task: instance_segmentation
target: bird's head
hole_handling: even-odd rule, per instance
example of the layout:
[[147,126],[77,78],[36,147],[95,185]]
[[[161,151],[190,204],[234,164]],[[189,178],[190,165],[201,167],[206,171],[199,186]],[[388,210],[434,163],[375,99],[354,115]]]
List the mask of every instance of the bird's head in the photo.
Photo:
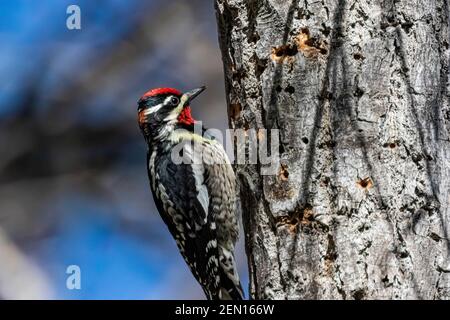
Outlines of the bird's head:
[[139,125],[145,135],[151,137],[161,137],[169,133],[178,126],[189,126],[194,124],[195,120],[192,118],[190,106],[191,101],[206,89],[204,86],[184,93],[176,89],[170,88],[158,88],[150,90],[143,95],[138,102],[138,119]]

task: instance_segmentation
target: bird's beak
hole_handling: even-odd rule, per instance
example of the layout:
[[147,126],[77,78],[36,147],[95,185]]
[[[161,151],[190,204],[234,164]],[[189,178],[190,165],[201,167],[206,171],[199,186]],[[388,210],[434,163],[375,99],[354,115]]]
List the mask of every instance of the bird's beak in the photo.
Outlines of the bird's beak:
[[184,92],[184,96],[186,96],[186,101],[184,105],[185,106],[189,106],[191,101],[194,99],[203,92],[206,88],[206,86],[202,86],[202,87],[195,89],[192,90],[185,93]]

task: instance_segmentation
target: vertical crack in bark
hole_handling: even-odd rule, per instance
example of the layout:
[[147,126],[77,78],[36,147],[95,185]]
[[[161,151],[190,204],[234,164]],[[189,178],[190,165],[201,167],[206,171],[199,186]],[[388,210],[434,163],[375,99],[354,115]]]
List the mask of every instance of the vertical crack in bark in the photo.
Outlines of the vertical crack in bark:
[[[434,209],[439,213],[440,228],[444,234],[444,237],[448,239],[448,235],[447,228],[445,224],[445,219],[442,207],[438,196],[439,192],[436,188],[436,184],[433,173],[429,157],[430,151],[425,147],[426,143],[425,133],[417,108],[415,95],[417,94],[411,80],[410,73],[410,68],[408,67],[407,58],[402,31],[397,25],[396,30],[396,40],[394,43],[396,51],[401,63],[403,79],[407,87],[408,98],[411,113],[413,116],[419,137],[420,148],[425,155],[424,159],[426,166],[426,172],[428,180],[428,183],[432,193],[431,195]],[[433,118],[433,126],[435,129],[435,139],[437,139],[439,123],[439,116],[435,114]],[[411,271],[411,276],[418,295],[420,298],[420,292],[417,288],[417,283],[413,271]],[[446,240],[446,255],[448,260],[450,248],[450,242]],[[399,15],[395,2],[393,5],[395,17]],[[434,156],[433,161],[436,161],[436,153],[440,151],[434,150]],[[399,239],[400,241],[401,235],[400,230],[398,230]],[[441,60],[441,51],[439,48],[439,56]],[[402,245],[406,248],[404,241],[401,241]],[[423,196],[427,198],[431,196],[424,194]],[[440,81],[442,78],[442,74],[440,71]],[[439,89],[442,90],[442,82]],[[436,176],[441,176],[438,172]],[[435,30],[434,23],[432,28]],[[448,12],[444,15],[448,16]]]
[[[309,140],[307,156],[305,168],[303,172],[303,177],[298,199],[299,202],[298,207],[302,208],[306,206],[308,202],[311,175],[316,151],[316,142],[321,122],[322,122],[323,110],[326,100],[329,96],[327,88],[328,88],[331,65],[334,64],[336,50],[338,46],[338,42],[334,41],[336,35],[342,27],[342,11],[339,9],[341,5],[346,3],[346,0],[339,0],[339,5],[333,20],[334,22],[334,29],[332,33],[332,41],[330,45],[329,55],[326,62],[325,75],[322,84],[321,94],[319,98],[319,103],[316,109],[314,117],[314,125]],[[298,235],[302,231],[298,230],[295,236],[292,249],[290,255],[291,264],[293,263],[298,243]]]
[[[268,110],[265,118],[265,124],[267,129],[272,129],[279,128],[279,122],[278,97],[277,86],[281,83],[283,75],[283,63],[276,64],[275,71],[274,71],[269,103]],[[289,36],[294,18],[294,14],[298,9],[298,4],[299,0],[292,0],[291,4],[289,8],[282,39],[282,46],[286,46],[288,41]],[[282,138],[281,141],[285,141]]]
[[[396,29],[398,44],[395,40],[394,43],[396,47],[396,52],[399,58],[400,58],[402,70],[401,74],[407,87],[408,97],[411,113],[413,115],[416,127],[419,137],[419,141],[422,152],[427,156],[428,152],[425,147],[425,137],[423,128],[421,123],[419,117],[414,96],[416,94],[409,75],[409,70],[406,59],[404,49],[402,32],[400,27],[397,27]],[[433,197],[437,199],[436,192],[434,184],[432,180],[432,174],[430,162],[428,157],[424,157],[426,165],[428,178],[430,186],[432,190]]]
[[[256,219],[255,221],[256,214],[250,208],[256,208],[258,200],[254,197],[257,192],[254,186],[252,186],[251,178],[244,172],[241,171],[237,173],[238,177],[240,195],[242,210],[241,209],[243,221],[245,231],[251,230],[252,226],[256,224]],[[253,232],[245,232],[245,248],[249,264],[250,286],[250,293],[249,291],[250,298],[255,298],[255,294],[259,292],[258,277],[257,278],[258,271],[258,267],[255,262],[252,244],[253,244]]]

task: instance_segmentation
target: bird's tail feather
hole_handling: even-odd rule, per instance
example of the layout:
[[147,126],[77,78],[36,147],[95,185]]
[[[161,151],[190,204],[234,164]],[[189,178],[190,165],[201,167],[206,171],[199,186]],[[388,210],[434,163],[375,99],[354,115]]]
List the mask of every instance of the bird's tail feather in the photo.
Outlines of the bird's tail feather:
[[240,283],[240,281],[237,285],[227,277],[228,281],[224,281],[223,285],[220,289],[219,294],[219,299],[222,300],[243,300],[244,298],[242,287]]
[[233,252],[224,248],[220,248],[222,258],[220,261],[220,286],[215,299],[222,300],[243,300],[244,298],[243,290],[240,282],[238,273],[236,269],[236,265]]
[[213,292],[205,292],[209,300],[243,300],[244,298],[242,287],[240,283],[237,284],[235,283],[225,275],[222,279],[221,285],[217,291]]

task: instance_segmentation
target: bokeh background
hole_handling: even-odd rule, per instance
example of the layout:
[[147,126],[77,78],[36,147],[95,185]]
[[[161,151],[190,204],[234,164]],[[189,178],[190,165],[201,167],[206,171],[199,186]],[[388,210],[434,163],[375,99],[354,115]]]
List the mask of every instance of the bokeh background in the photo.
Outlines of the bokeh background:
[[[29,298],[50,299],[204,299],[203,292],[194,280],[157,212],[150,194],[146,170],[146,146],[136,123],[136,100],[151,87],[170,86],[186,90],[205,84],[209,88],[193,105],[194,118],[201,119],[209,127],[223,129],[227,128],[222,62],[218,44],[213,0],[93,0],[76,1],[54,0],[2,0],[0,7],[0,298],[11,299]],[[67,30],[66,25],[66,9],[71,3],[81,7],[81,30]],[[66,267],[77,264],[81,269],[81,290],[67,290],[66,285]],[[242,240],[236,253],[244,288],[249,284]]]

